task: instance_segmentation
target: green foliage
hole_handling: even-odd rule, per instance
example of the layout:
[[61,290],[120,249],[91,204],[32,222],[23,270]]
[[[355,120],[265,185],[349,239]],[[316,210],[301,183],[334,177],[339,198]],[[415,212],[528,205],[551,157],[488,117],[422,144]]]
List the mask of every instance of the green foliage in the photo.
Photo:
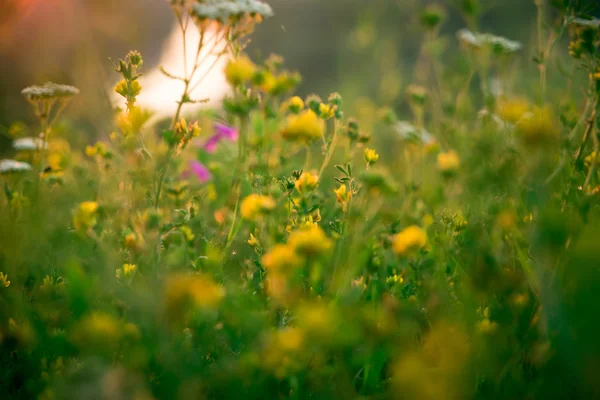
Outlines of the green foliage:
[[[225,43],[216,55],[230,58],[224,72],[231,89],[220,109],[199,113],[193,123],[184,116],[199,60],[181,77],[162,72],[185,86],[176,113],[167,129],[150,126],[150,113],[135,106],[143,57],[135,51],[114,65],[122,80],[116,88],[128,107],[117,111],[110,138],[81,148],[74,133],[56,118],[78,89],[53,83],[23,91],[42,127],[41,138],[23,138],[29,128],[20,124],[9,130],[15,137],[14,160],[1,160],[0,178],[0,387],[4,398],[74,399],[301,398],[511,399],[596,398],[600,390],[595,374],[600,358],[593,307],[599,298],[600,144],[599,130],[600,32],[597,21],[576,13],[571,3],[552,2],[562,14],[539,31],[534,68],[540,80],[516,88],[512,80],[515,65],[524,58],[521,43],[475,30],[482,1],[455,2],[470,26],[456,35],[461,68],[453,68],[441,32],[447,10],[429,5],[416,17],[425,34],[413,81],[403,89],[402,107],[362,100],[355,108],[346,96],[292,96],[301,79],[276,55],[256,63],[242,52],[252,29],[273,11],[259,1],[171,1],[179,28],[200,30],[199,51],[208,44],[203,34],[214,28]],[[564,81],[546,82],[567,32],[575,69]],[[581,85],[582,97],[571,97],[566,85]]]

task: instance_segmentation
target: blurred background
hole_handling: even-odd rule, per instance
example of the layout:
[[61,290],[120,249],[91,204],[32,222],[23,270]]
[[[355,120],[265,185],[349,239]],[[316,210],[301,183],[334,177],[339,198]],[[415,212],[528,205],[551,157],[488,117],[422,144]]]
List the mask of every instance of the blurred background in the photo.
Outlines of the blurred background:
[[[118,59],[132,49],[141,51],[145,59],[144,72],[150,72],[168,55],[169,38],[174,32],[174,19],[167,0],[2,0],[0,19],[0,130],[6,131],[17,119],[31,124],[34,118],[20,92],[23,87],[48,81],[76,85],[83,92],[70,108],[70,115],[88,136],[105,136],[110,128],[112,104],[109,94],[117,79],[108,58]],[[401,107],[403,89],[414,80],[414,66],[419,53],[423,35],[419,23],[419,13],[427,4],[436,3],[447,9],[448,17],[441,30],[439,45],[450,68],[460,67],[460,54],[456,50],[455,32],[466,25],[455,5],[463,0],[428,1],[422,0],[269,0],[277,16],[259,26],[247,51],[257,61],[273,53],[283,55],[288,68],[297,70],[305,77],[299,94],[317,93],[324,97],[333,91],[340,91],[349,105],[369,98],[379,106],[386,105]],[[532,59],[534,46],[536,7],[533,0],[481,0],[482,16],[479,29],[523,42],[526,47],[518,67],[536,73]],[[223,97],[221,86],[211,87],[210,97]],[[0,143],[0,152],[9,143],[4,137]],[[218,73],[206,82],[218,80]]]

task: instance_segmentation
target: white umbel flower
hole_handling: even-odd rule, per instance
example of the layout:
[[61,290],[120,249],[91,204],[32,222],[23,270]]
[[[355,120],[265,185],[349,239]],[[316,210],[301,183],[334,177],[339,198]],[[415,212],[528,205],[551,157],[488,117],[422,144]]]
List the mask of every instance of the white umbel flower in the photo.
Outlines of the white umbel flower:
[[0,174],[4,174],[22,172],[29,171],[33,168],[27,163],[9,159],[0,160]]
[[14,150],[19,151],[36,151],[43,148],[47,147],[46,143],[42,140],[38,138],[28,137],[23,138],[15,139],[12,145]]

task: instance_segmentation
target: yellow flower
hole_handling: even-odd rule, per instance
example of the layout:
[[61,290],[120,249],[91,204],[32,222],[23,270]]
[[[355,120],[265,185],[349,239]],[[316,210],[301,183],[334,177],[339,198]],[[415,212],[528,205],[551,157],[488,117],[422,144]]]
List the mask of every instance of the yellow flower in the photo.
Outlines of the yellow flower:
[[278,244],[269,251],[269,252],[262,256],[261,261],[264,268],[271,273],[274,272],[285,272],[301,266],[303,261],[301,257],[296,254],[294,247],[288,244]]
[[425,247],[427,243],[427,234],[423,229],[414,225],[408,227],[393,237],[392,247],[394,252],[399,255],[406,255],[414,251]]
[[117,345],[122,336],[121,326],[118,320],[110,314],[99,312],[95,312],[83,318],[78,324],[73,334],[73,339],[75,343],[81,346],[90,347],[101,347],[103,348],[107,346],[112,347]]
[[342,210],[346,213],[348,206],[348,204],[352,197],[352,193],[348,189],[346,185],[345,184],[341,184],[338,188],[338,189],[333,190],[336,195],[337,202],[342,206]]
[[365,148],[364,153],[364,157],[366,162],[368,166],[375,164],[379,159],[379,154],[373,149],[369,148]]
[[313,256],[321,254],[329,250],[332,245],[331,240],[326,235],[324,231],[316,224],[312,224],[299,230],[292,232],[289,237],[288,244],[293,247],[298,254],[309,256]]
[[295,186],[299,193],[304,194],[310,193],[317,187],[319,179],[318,175],[308,172],[303,172],[300,176],[295,182]]
[[505,99],[499,100],[497,107],[497,111],[502,119],[511,123],[515,124],[528,112],[530,108],[530,104],[526,99],[520,98],[515,98],[513,99]]
[[97,220],[97,211],[99,206],[97,202],[90,201],[86,201],[81,203],[75,213],[73,221],[74,227],[79,230],[84,229],[88,229],[92,227],[96,224]]
[[539,144],[547,142],[557,138],[559,133],[558,124],[552,114],[551,110],[547,107],[541,108],[537,107],[531,112],[523,116],[516,125],[517,127],[517,131],[525,142],[530,145],[535,144]]
[[250,247],[255,248],[261,245],[260,244],[260,243],[256,237],[251,233],[250,235],[250,239],[246,241]]
[[137,267],[135,264],[124,264],[123,266],[123,270],[125,277],[127,277],[133,274]]
[[172,276],[167,282],[165,289],[165,300],[167,315],[175,319],[185,311],[186,306],[190,305],[204,309],[209,309],[216,308],[224,297],[225,293],[224,289],[210,278],[202,275],[193,275],[180,274]]
[[0,272],[0,287],[9,287],[11,283],[8,279],[8,276],[2,272]]
[[290,115],[287,120],[286,126],[282,129],[281,133],[284,138],[288,140],[303,142],[308,143],[321,138],[323,135],[323,126],[322,122],[312,110],[306,110],[297,115]]
[[447,152],[439,153],[437,157],[437,166],[440,171],[445,174],[449,174],[454,173],[460,168],[460,160],[459,156],[457,152],[453,150]]
[[240,209],[241,214],[242,218],[249,220],[255,220],[259,218],[266,213],[274,209],[275,207],[275,201],[269,196],[265,196],[257,194],[251,194],[243,200]]
[[494,332],[497,328],[497,324],[496,322],[492,322],[489,318],[484,318],[484,319],[479,322],[478,321],[477,327],[480,333],[485,334],[490,334]]
[[321,103],[319,106],[319,113],[321,118],[325,120],[332,118],[334,115],[334,111],[335,111],[334,107],[331,106],[327,104]]
[[88,145],[85,149],[85,153],[87,157],[92,157],[97,154],[97,147]]
[[180,232],[184,235],[186,241],[191,242],[195,239],[195,236],[192,231],[188,226],[182,226],[179,228]]
[[229,83],[234,86],[238,86],[243,83],[250,81],[254,75],[256,71],[256,65],[246,56],[242,56],[234,60],[230,60],[225,69],[225,75]]
[[137,241],[137,236],[133,233],[128,233],[125,237],[124,239],[124,243],[127,248],[131,249],[135,249],[137,247],[138,239]]
[[290,99],[283,103],[282,108],[284,110],[290,111],[291,112],[295,114],[297,114],[304,109],[305,105],[303,99],[297,96],[295,96],[290,98]]

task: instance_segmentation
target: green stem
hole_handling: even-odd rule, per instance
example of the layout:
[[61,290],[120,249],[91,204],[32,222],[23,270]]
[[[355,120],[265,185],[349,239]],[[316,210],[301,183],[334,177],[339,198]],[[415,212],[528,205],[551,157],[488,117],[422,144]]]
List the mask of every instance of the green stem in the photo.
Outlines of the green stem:
[[335,149],[337,145],[338,135],[337,136],[338,130],[338,125],[337,127],[338,121],[334,119],[333,134],[332,139],[325,158],[321,167],[319,171],[319,178],[321,177],[325,169],[328,165],[331,160],[332,157]]

